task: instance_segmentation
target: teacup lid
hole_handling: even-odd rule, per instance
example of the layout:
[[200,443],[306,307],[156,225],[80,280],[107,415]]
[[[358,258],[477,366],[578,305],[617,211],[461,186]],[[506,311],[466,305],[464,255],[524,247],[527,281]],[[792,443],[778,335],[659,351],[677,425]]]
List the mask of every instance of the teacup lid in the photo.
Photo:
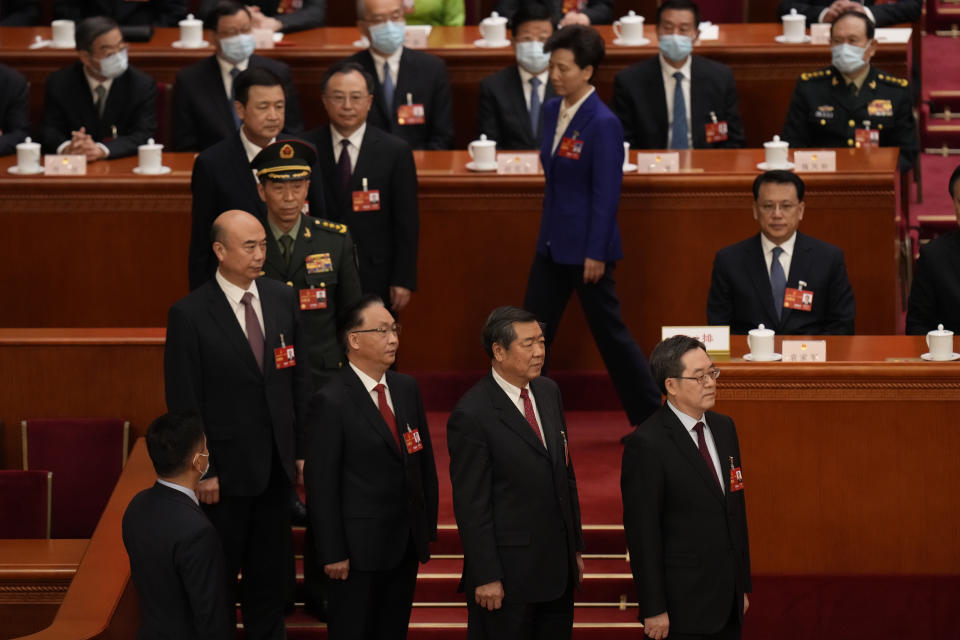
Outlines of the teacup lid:
[[789,148],[789,142],[780,140],[779,135],[774,135],[773,140],[764,143],[764,148]]
[[149,138],[147,142],[137,148],[144,149],[153,149],[157,148],[162,149],[164,145],[156,143],[153,138]]
[[179,21],[179,26],[193,26],[198,24],[202,24],[202,21],[198,19],[191,13],[186,16],[187,17]]
[[751,335],[760,337],[771,336],[776,333],[770,329],[766,329],[764,324],[760,323],[757,328],[749,331],[750,336]]
[[936,330],[931,330],[927,335],[934,336],[949,336],[954,335],[952,331],[944,329],[944,324],[939,324]]
[[497,11],[492,11],[489,17],[483,19],[481,22],[485,24],[504,24],[507,22],[507,18],[499,15]]
[[782,15],[781,18],[784,21],[806,21],[806,16],[797,12],[796,8],[792,8],[789,14]]
[[36,146],[40,146],[39,143],[33,142],[31,137],[27,136],[24,140],[24,141],[16,145],[17,147],[24,146],[29,146],[31,147]]
[[627,15],[620,18],[620,23],[626,23],[643,22],[645,18],[641,15],[638,15],[634,10],[630,10]]
[[496,141],[487,138],[486,134],[481,134],[479,139],[475,140],[471,142],[471,146],[491,146],[496,145]]

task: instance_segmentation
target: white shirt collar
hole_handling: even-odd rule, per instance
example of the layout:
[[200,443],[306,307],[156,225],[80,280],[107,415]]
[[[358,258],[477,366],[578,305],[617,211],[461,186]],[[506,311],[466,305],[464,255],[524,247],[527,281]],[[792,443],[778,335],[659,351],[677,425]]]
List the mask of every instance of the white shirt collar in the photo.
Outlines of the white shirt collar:
[[240,305],[243,295],[249,291],[259,302],[259,296],[256,281],[252,281],[249,288],[245,290],[230,282],[224,277],[218,269],[216,272],[215,279],[229,301],[235,306]]
[[191,498],[195,504],[199,505],[199,501],[195,492],[191,489],[187,487],[167,481],[161,478],[158,478],[157,482],[162,485],[171,489],[181,492]]
[[585,101],[595,92],[595,88],[591,85],[589,90],[575,103],[569,107],[566,106],[565,99],[562,98],[558,120],[572,120],[576,113]]
[[705,413],[698,419],[692,417],[677,408],[668,399],[667,404],[681,422],[687,431],[691,432],[698,422],[702,422],[706,425],[707,423]]
[[678,69],[669,64],[662,54],[659,54],[660,67],[664,78],[672,78],[674,74],[678,71],[682,73],[685,79],[690,80],[691,76],[691,68],[692,54],[687,56],[687,58],[683,65]]
[[402,45],[393,53],[386,57],[381,56],[371,47],[369,51],[373,59],[377,75],[381,74],[384,62],[387,62],[390,68],[396,75],[395,80],[399,80],[399,64],[404,48]]
[[529,86],[530,80],[531,78],[536,77],[540,80],[540,86],[545,87],[549,77],[549,70],[547,69],[538,74],[533,74],[526,70],[519,64],[517,66],[521,80],[521,82],[524,87]]
[[[239,129],[239,133],[241,140],[243,146],[248,158],[250,163],[262,149],[264,147],[260,147],[251,141],[249,139],[246,135],[243,125]],[[270,144],[276,141],[276,137],[270,140]]]
[[113,79],[106,79],[102,81],[95,79],[90,75],[86,66],[83,66],[83,72],[91,91],[91,95],[95,97],[95,87],[103,85],[108,95],[112,85]]
[[788,257],[792,257],[797,236],[797,232],[795,230],[792,235],[780,245],[777,245],[770,240],[761,232],[760,234],[762,250],[764,255],[771,253],[775,246],[780,246]]
[[[501,376],[497,372],[492,366],[491,369],[491,373],[494,380],[498,385],[507,395],[515,406],[519,404],[521,397],[521,388],[518,387],[507,381]],[[532,396],[530,389],[529,383],[523,388],[528,390],[528,394]]]
[[[366,121],[362,125],[347,138],[352,146],[359,150],[366,130]],[[345,137],[338,132],[335,127],[331,124],[330,127],[332,138],[332,145],[334,150],[338,152],[342,141]]]
[[368,393],[373,393],[375,388],[378,384],[382,384],[387,388],[386,379],[386,374],[384,373],[379,381],[374,379],[358,368],[353,362],[348,360],[350,366],[357,375],[364,386]]
[[236,68],[241,72],[247,70],[249,63],[249,58],[235,64],[222,58],[218,55],[214,55],[222,74],[229,76],[231,69]]

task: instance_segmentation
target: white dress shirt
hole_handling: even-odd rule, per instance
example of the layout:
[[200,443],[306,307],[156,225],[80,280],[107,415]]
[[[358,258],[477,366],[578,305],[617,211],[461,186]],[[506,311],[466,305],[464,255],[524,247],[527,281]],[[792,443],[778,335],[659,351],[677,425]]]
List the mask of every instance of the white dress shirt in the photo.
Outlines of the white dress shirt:
[[[103,86],[106,91],[103,98],[104,102],[108,100],[110,91],[112,86],[113,79],[106,79],[102,81],[93,78],[84,66],[83,72],[91,92],[92,98],[96,104],[96,87]],[[57,148],[57,154],[63,153],[64,149],[70,145],[73,137],[61,143]],[[104,153],[104,157],[109,157],[110,153],[109,149],[103,144],[99,142],[95,142],[96,146]]]
[[[796,230],[790,238],[779,245],[783,251],[779,256],[779,260],[782,267],[786,280],[789,280],[791,262],[796,240]],[[766,264],[768,277],[770,276],[770,272],[773,256],[773,249],[777,246],[761,232],[761,244],[765,262]]]
[[549,80],[549,71],[545,70],[539,74],[533,74],[527,71],[521,66],[518,65],[518,69],[526,105],[529,112],[531,101],[532,88],[530,80],[535,77],[539,79],[540,83],[538,87],[538,92],[541,106],[544,105],[546,85]]
[[230,73],[231,69],[236,68],[241,72],[247,70],[249,63],[249,58],[244,60],[240,63],[234,64],[221,58],[218,54],[215,58],[219,66],[226,97],[230,100],[233,96],[232,88],[233,78]]
[[373,48],[369,49],[371,56],[372,56],[379,83],[382,85],[384,81],[384,62],[388,63],[390,73],[394,88],[397,87],[400,60],[404,47],[402,46],[389,56],[385,58],[377,53]]
[[157,482],[162,485],[174,490],[181,492],[191,498],[195,504],[199,505],[199,501],[195,492],[190,488],[177,484],[169,482],[160,478],[158,478]]
[[[348,361],[350,366],[357,375],[364,387],[367,391],[375,407],[379,410],[379,394],[374,388],[379,384],[383,384],[386,392],[386,397],[387,403],[391,410],[396,415],[389,386],[387,384],[385,372],[379,381],[374,379],[361,370],[353,363]],[[401,432],[404,431],[398,420],[397,427]]]
[[352,173],[356,166],[360,148],[366,128],[366,121],[352,134],[346,138],[341,134],[336,129],[333,125],[330,126],[335,164],[339,163],[340,155],[343,149],[342,142],[345,138],[350,142],[347,148],[350,160]]
[[581,106],[589,96],[593,94],[595,90],[594,86],[590,86],[589,90],[575,103],[567,108],[565,98],[561,99],[560,107],[552,148],[552,154],[556,153],[559,144],[568,126]]
[[[521,397],[521,389],[508,382],[497,373],[495,369],[491,369],[492,377],[498,385],[505,393],[526,421],[525,409],[523,401]],[[528,383],[525,388],[527,391],[536,418],[540,433],[541,440],[546,449],[546,440],[542,420],[540,416],[534,396]]]
[[691,103],[690,92],[692,55],[688,56],[682,67],[678,69],[670,65],[660,53],[659,58],[663,79],[668,119],[668,134],[667,147],[670,148],[672,141],[672,129],[674,110],[674,96],[677,80],[673,77],[676,72],[680,71],[683,75],[681,88],[684,99],[687,124],[687,138],[688,148],[693,148],[691,118]]
[[253,295],[252,304],[263,335],[263,315],[257,287],[255,281],[251,282],[249,289],[244,290],[230,282],[222,275],[218,269],[215,276],[216,280],[226,297],[245,336],[247,335],[245,306],[242,303],[243,295],[248,291]]
[[[727,488],[722,478],[724,478],[713,436],[704,414],[698,420],[677,409],[668,399],[667,404],[678,418],[691,437],[695,447],[699,450],[699,442],[697,434],[694,428],[697,423],[701,422],[705,425],[703,432],[706,445],[717,474],[721,486],[724,493],[727,493]],[[697,381],[688,381],[695,383]]]

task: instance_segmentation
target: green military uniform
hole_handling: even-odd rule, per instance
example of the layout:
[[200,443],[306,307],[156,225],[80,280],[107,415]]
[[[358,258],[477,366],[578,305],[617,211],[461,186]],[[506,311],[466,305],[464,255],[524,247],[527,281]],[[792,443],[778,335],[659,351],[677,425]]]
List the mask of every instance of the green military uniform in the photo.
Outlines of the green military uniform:
[[802,74],[796,85],[781,136],[794,148],[839,147],[856,147],[855,130],[865,128],[864,121],[869,121],[869,128],[878,130],[880,147],[900,147],[900,168],[905,171],[914,165],[918,149],[917,131],[913,112],[913,102],[907,80],[892,76],[874,67],[870,68],[858,93],[848,87],[845,78],[834,66]]

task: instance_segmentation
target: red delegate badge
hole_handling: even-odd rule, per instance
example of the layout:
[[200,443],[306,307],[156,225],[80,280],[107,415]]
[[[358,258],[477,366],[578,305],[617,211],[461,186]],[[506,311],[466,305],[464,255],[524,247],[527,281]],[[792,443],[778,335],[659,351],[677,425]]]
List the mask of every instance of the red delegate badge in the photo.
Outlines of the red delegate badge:
[[295,355],[294,345],[288,346],[284,345],[273,350],[277,369],[283,369],[296,366]]
[[579,139],[563,137],[558,150],[558,154],[562,157],[578,160],[580,158],[583,148],[583,141]]
[[425,112],[423,104],[407,104],[398,106],[397,113],[398,125],[419,125],[425,123]]
[[352,191],[352,204],[354,212],[367,211],[376,211],[380,210],[380,194],[378,189],[372,190]]
[[810,312],[812,307],[814,292],[800,288],[786,288],[784,294],[784,302],[783,307],[789,309]]
[[742,471],[740,466],[734,466],[733,458],[731,455],[730,460],[730,492],[742,491],[744,488],[742,477]]
[[707,143],[723,142],[728,140],[728,123],[725,121],[720,121],[705,124],[705,137]]
[[312,287],[308,289],[299,289],[300,310],[315,310],[327,308],[327,292],[325,286],[319,287]]
[[406,430],[403,435],[408,454],[413,454],[423,449],[423,445],[421,439],[418,429],[412,429],[408,423],[406,426]]
[[859,128],[855,130],[855,140],[857,148],[875,148],[879,147],[879,130],[873,129],[863,129]]

